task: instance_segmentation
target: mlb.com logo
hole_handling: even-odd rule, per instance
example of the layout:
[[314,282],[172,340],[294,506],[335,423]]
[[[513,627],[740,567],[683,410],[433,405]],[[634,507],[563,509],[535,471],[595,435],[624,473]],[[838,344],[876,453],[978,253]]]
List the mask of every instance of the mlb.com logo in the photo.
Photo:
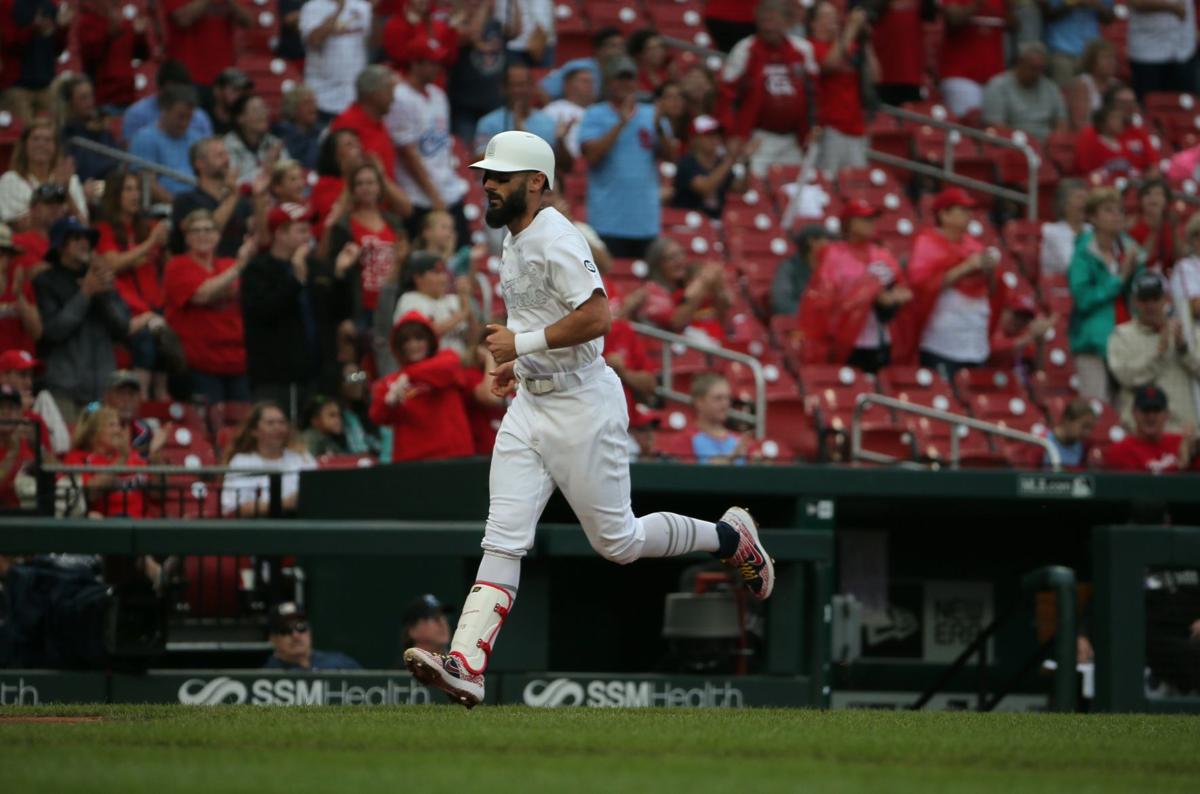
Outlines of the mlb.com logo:
[[552,680],[535,679],[527,683],[522,694],[524,704],[536,707],[586,706],[595,707],[714,707],[739,708],[745,706],[745,699],[741,690],[728,681],[717,682],[705,680],[700,685],[688,687],[674,685],[668,681],[659,682],[623,679],[583,679],[557,678]]
[[250,704],[255,705],[380,705],[425,704],[430,702],[430,691],[418,682],[406,679],[397,680],[389,678],[381,684],[365,686],[346,679],[262,678],[246,681],[224,676],[208,679],[195,678],[186,680],[178,690],[179,703],[190,705]]

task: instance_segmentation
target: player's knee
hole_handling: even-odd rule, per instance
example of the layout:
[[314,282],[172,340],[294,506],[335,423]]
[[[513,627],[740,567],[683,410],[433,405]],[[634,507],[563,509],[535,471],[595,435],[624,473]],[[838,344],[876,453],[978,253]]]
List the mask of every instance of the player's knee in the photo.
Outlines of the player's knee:
[[591,543],[592,547],[600,556],[609,561],[622,565],[630,564],[639,558],[641,544],[633,534],[622,534],[618,535],[603,535],[592,538]]

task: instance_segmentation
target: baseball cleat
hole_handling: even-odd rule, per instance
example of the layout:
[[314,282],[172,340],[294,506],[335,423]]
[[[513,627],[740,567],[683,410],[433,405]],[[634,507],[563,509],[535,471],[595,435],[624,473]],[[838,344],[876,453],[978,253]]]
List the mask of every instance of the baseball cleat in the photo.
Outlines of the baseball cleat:
[[484,675],[473,675],[462,669],[458,661],[451,656],[433,653],[417,648],[409,648],[404,653],[404,663],[414,677],[425,685],[441,690],[457,702],[470,709],[482,702],[484,697]]
[[736,550],[732,556],[720,561],[735,572],[756,600],[766,600],[771,594],[774,584],[774,575],[773,562],[759,539],[756,523],[747,510],[737,507],[733,507],[726,511],[719,522],[730,528],[737,533],[739,540]]

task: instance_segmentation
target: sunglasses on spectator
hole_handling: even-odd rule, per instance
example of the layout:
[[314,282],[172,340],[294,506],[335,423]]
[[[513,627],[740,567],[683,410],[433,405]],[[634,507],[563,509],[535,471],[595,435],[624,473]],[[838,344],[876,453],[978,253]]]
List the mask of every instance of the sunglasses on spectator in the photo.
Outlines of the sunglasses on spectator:
[[308,623],[304,621],[298,621],[283,629],[273,633],[280,634],[301,634],[309,632],[310,627]]

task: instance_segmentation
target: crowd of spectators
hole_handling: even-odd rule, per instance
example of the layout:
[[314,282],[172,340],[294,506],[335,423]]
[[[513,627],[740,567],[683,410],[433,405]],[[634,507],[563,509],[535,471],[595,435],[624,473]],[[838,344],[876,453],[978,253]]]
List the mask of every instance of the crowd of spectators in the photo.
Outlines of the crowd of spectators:
[[[2,4],[0,104],[16,130],[7,169],[0,177],[0,346],[35,361],[41,395],[15,384],[23,413],[39,417],[48,454],[65,455],[69,428],[102,421],[87,407],[136,388],[142,400],[255,404],[253,419],[224,452],[242,463],[295,471],[321,458],[360,454],[396,461],[488,453],[501,405],[488,389],[490,363],[479,330],[502,313],[488,263],[499,243],[482,228],[478,191],[463,168],[498,131],[523,128],[554,146],[565,186],[547,200],[581,222],[604,274],[616,320],[606,356],[627,387],[635,432],[651,426],[636,404],[655,404],[656,371],[630,322],[646,322],[711,345],[741,345],[737,326],[750,308],[772,344],[770,316],[793,317],[802,342],[791,365],[847,365],[871,375],[894,365],[922,365],[949,382],[961,371],[996,365],[1028,376],[1043,366],[1049,338],[1060,333],[1078,377],[1077,394],[1112,405],[1133,434],[1139,426],[1136,394],[1153,385],[1167,397],[1166,430],[1187,435],[1197,420],[1194,307],[1200,304],[1199,225],[1184,223],[1173,190],[1180,179],[1157,179],[1165,148],[1145,119],[1145,98],[1154,92],[1195,90],[1195,14],[1185,2],[1127,9],[1128,40],[1119,47],[1099,33],[1116,16],[1110,0],[1038,4],[1041,35],[1022,27],[1031,10],[1009,0],[820,2],[805,7],[787,0],[704,4],[707,40],[724,54],[719,66],[669,46],[663,31],[599,26],[590,33],[590,53],[563,57],[553,4],[547,0],[283,0],[275,56],[295,79],[268,91],[264,73],[242,68],[237,49],[260,21],[245,4],[233,0],[171,0],[158,14],[116,4]],[[847,171],[865,171],[873,104],[938,101],[952,119],[1023,133],[1040,147],[1069,135],[1077,175],[1059,182],[1054,218],[1038,229],[1035,273],[1014,274],[996,233],[981,233],[1004,210],[978,194],[944,185],[923,199],[916,184],[901,205],[920,206],[905,232],[881,197],[838,196],[839,180]],[[773,258],[759,304],[749,304],[731,212],[744,213],[799,169],[836,208],[782,228],[790,237]],[[697,432],[693,458],[740,462],[754,457],[723,432],[729,401],[741,399],[730,380],[695,381],[706,388],[693,396]],[[106,408],[102,422],[76,451],[107,459],[152,460],[154,429],[137,431],[138,417],[111,404],[131,441],[123,449],[108,444]],[[1063,449],[1080,440],[1075,413],[1051,418]],[[716,230],[703,247],[680,233],[677,213],[699,213],[690,227]],[[1070,305],[1052,305],[1038,277],[1061,278]],[[224,511],[250,513],[262,506],[226,488]],[[95,145],[128,150],[130,165],[107,157]],[[1136,202],[1127,202],[1117,179],[1138,181]],[[628,279],[630,260],[645,268],[636,287]],[[923,32],[932,21],[942,32],[928,47]]]

